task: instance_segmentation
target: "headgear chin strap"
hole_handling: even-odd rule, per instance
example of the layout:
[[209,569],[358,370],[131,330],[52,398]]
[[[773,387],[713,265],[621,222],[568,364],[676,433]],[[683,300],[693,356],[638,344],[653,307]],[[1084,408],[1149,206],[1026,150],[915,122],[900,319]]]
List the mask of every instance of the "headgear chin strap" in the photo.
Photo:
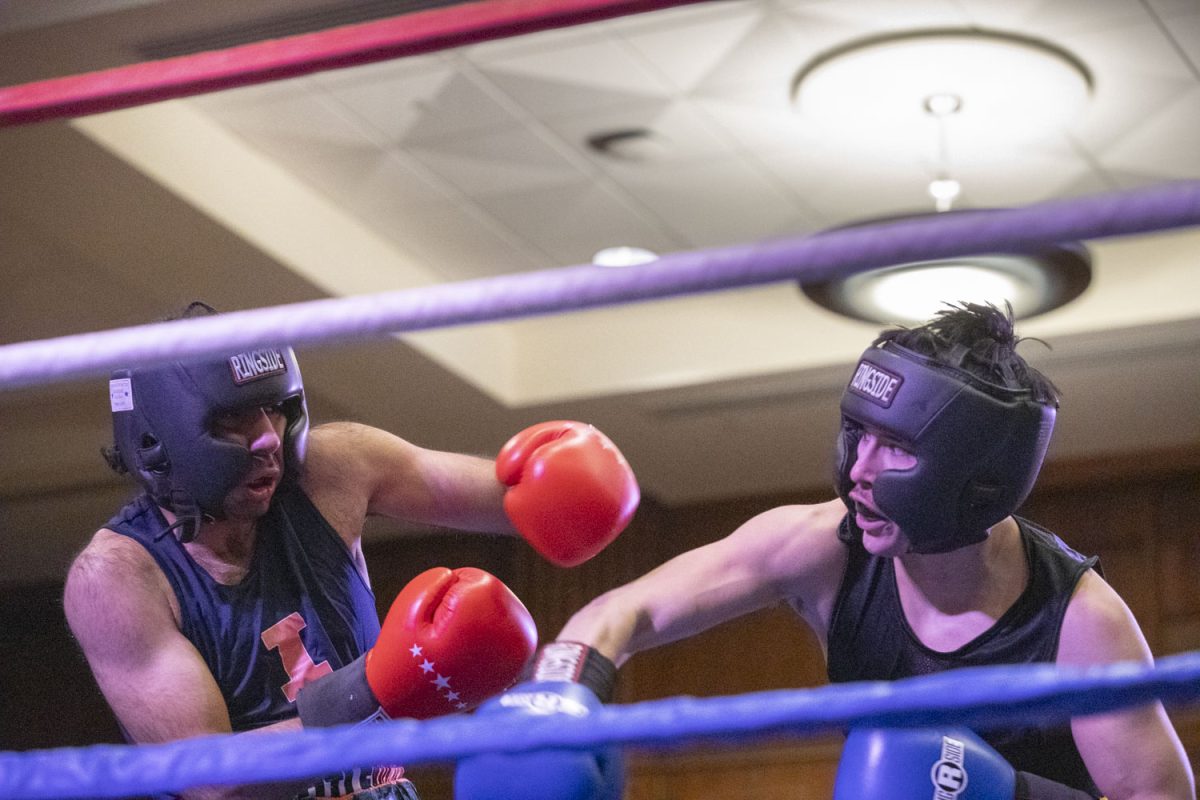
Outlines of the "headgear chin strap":
[[304,459],[309,424],[301,375],[292,349],[268,348],[236,354],[213,361],[169,363],[165,365],[113,371],[110,381],[110,396],[117,458],[159,505],[175,512],[184,542],[194,539],[203,518],[222,518],[225,495],[242,481],[253,466],[253,454],[245,446],[213,435],[212,423],[219,414],[259,406],[280,405],[287,419],[283,439],[284,479],[295,479]]
[[858,443],[863,427],[881,431],[901,443],[916,456],[916,465],[906,470],[885,470],[876,475],[871,494],[879,510],[901,528],[916,553],[943,553],[985,540],[989,528],[1016,510],[1029,494],[1043,461],[1055,422],[1056,405],[1036,401],[1031,390],[993,385],[961,369],[947,366],[891,342],[865,350],[841,400],[842,429],[838,442],[836,485],[839,494],[852,512],[850,471],[857,457]]

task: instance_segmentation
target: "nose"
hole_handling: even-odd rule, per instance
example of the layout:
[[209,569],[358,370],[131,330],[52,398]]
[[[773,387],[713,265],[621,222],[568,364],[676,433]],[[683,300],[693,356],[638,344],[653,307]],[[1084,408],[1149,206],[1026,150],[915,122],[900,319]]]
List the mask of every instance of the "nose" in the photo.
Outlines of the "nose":
[[269,455],[279,450],[282,446],[281,434],[276,425],[276,418],[265,409],[259,409],[253,420],[248,432],[249,448],[252,453],[258,455]]
[[849,478],[853,483],[869,487],[873,483],[878,467],[876,460],[879,450],[878,438],[868,433],[863,433],[859,439],[856,452],[856,458],[848,474]]

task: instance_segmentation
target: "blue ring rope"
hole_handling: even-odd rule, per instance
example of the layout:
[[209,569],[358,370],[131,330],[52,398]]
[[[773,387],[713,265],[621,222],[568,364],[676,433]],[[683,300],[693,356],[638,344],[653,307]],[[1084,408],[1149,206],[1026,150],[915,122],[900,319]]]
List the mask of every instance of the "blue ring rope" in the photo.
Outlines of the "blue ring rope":
[[321,300],[163,323],[0,346],[0,390],[87,376],[117,367],[128,367],[192,356],[209,356],[254,346],[317,344],[472,323],[517,318],[791,280],[819,281],[904,262],[1027,248],[1033,243],[1120,236],[1200,224],[1200,181],[1181,181],[1138,190],[1049,202],[1013,209],[931,216],[706,250],[673,253],[635,269],[615,270],[588,265],[523,273],[363,296]]
[[555,749],[590,749],[617,744],[655,750],[700,743],[733,744],[771,738],[804,738],[857,726],[924,727],[964,724],[981,730],[1013,723],[1059,721],[1160,699],[1171,704],[1200,699],[1200,651],[1161,658],[1154,666],[1131,662],[1080,668],[1062,668],[1047,664],[977,667],[890,682],[867,682],[709,698],[682,697],[606,707],[584,719],[564,716],[482,718],[461,715],[419,722],[407,720],[255,736],[217,735],[157,745],[112,745],[0,753],[0,797],[15,800],[82,797],[95,798],[178,791],[197,785],[249,783],[305,778],[371,764],[419,764],[455,760],[480,754]]

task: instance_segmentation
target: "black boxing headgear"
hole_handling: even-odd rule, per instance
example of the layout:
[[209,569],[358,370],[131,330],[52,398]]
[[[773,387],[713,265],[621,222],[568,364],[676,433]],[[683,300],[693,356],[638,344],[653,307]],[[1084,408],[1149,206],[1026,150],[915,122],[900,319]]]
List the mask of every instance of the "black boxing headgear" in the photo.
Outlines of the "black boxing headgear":
[[989,528],[1016,510],[1029,494],[1042,464],[1055,422],[1056,404],[1037,400],[1032,390],[998,385],[890,342],[865,350],[841,400],[842,428],[838,443],[836,484],[838,493],[853,513],[854,505],[848,495],[854,484],[850,477],[863,427],[881,431],[915,454],[917,464],[908,470],[883,470],[873,479],[872,496],[878,510],[901,527],[916,553],[943,553],[985,540]]
[[221,414],[253,407],[279,405],[286,419],[283,441],[284,479],[294,479],[303,463],[309,426],[302,380],[294,352],[289,348],[266,348],[206,361],[185,362],[113,371],[110,381],[110,396],[117,461],[135,478],[158,504],[173,511],[180,520],[184,542],[196,535],[202,516],[221,518],[224,497],[243,480],[253,466],[253,455],[245,446],[213,435],[213,421]]

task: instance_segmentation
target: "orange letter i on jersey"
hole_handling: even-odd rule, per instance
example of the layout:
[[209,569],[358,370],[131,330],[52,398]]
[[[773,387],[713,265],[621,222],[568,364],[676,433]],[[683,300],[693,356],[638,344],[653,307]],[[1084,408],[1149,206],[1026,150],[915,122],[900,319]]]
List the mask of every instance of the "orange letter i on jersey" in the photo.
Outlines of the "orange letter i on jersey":
[[289,682],[281,687],[289,702],[294,702],[299,691],[306,683],[332,673],[332,669],[327,660],[315,665],[300,636],[300,631],[306,627],[306,623],[298,612],[294,612],[262,632],[261,639],[268,650],[278,649],[285,670],[290,678]]

